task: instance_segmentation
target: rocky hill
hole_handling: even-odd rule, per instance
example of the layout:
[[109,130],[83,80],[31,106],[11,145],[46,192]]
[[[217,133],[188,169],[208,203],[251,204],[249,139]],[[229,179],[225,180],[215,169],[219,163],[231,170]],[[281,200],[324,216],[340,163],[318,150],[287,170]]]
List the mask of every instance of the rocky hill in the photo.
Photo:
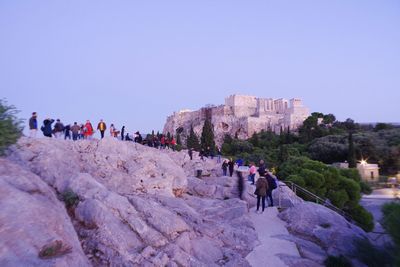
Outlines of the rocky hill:
[[[248,186],[243,200],[237,199],[236,182],[234,178],[220,176],[220,166],[211,160],[202,161],[190,161],[185,152],[160,151],[133,143],[109,139],[71,142],[62,140],[22,138],[9,152],[7,158],[0,158],[0,266],[249,266],[246,256],[261,243],[248,211],[255,205],[254,187]],[[319,266],[323,258],[329,254],[344,254],[353,249],[347,243],[357,237],[364,237],[363,232],[347,223],[344,219],[321,206],[311,207],[299,199],[286,187],[280,191],[282,203],[294,207],[281,214],[291,234],[280,238],[294,241],[304,253],[300,253],[301,259],[286,258],[282,256],[288,266],[293,266],[301,260],[307,259],[309,266]],[[195,166],[201,164],[206,176],[201,179],[193,177]],[[329,238],[335,236],[338,241],[328,242]],[[277,202],[279,190],[275,190],[275,197]],[[301,210],[311,210],[304,215]]]

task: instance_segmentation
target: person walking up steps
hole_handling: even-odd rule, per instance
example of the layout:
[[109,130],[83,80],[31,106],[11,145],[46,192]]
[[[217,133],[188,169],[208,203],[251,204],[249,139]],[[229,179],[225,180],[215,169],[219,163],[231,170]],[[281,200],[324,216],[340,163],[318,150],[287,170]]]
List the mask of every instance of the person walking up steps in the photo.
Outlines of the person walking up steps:
[[30,136],[31,138],[35,138],[36,136],[38,127],[37,122],[37,115],[35,111],[34,113],[33,111],[32,116],[29,120]]
[[104,123],[102,119],[101,119],[99,123],[98,122],[97,130],[99,130],[101,135],[101,139],[105,138],[104,137],[105,130],[107,129],[106,124]]
[[259,176],[261,177],[257,180],[256,185],[255,195],[257,195],[257,207],[256,212],[259,213],[260,204],[260,200],[262,204],[262,212],[264,212],[265,208],[265,202],[268,189],[268,183],[265,177],[261,176]]

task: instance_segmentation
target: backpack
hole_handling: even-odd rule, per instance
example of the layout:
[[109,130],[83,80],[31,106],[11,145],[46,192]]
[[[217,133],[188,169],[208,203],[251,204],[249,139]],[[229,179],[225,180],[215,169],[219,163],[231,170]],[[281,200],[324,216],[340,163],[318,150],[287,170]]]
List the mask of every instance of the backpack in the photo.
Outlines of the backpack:
[[273,190],[277,188],[278,187],[277,185],[277,181],[272,175],[268,174],[267,173],[268,178],[267,180],[271,181],[270,186],[271,184],[271,189]]

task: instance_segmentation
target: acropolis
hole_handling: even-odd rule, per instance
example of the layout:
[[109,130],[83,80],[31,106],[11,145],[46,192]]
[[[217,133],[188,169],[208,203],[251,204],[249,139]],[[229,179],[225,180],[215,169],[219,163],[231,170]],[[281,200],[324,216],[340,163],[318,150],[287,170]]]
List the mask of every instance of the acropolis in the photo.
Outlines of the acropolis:
[[183,110],[175,113],[167,118],[167,121],[164,127],[164,133],[170,132],[172,134],[180,133],[184,140],[188,134],[192,125],[195,132],[200,136],[205,119],[209,118],[213,125],[217,144],[221,144],[225,135],[237,136],[240,139],[247,139],[255,132],[259,132],[263,130],[270,130],[278,133],[282,130],[287,130],[296,131],[310,114],[309,109],[302,104],[302,100],[295,98],[288,100],[282,98],[278,99],[268,98],[259,98],[254,96],[236,95],[231,95],[225,99],[225,104],[218,106],[206,106],[197,111]]

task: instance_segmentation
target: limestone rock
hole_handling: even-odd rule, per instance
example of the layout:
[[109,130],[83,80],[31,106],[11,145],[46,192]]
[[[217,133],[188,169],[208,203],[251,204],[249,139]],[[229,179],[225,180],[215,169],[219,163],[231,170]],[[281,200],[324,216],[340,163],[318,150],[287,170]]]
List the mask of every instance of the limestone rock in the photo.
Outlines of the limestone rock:
[[[39,177],[4,159],[0,158],[0,223],[1,227],[0,234],[0,266],[90,266],[89,262],[82,250],[78,237],[63,205],[57,198],[54,192]],[[41,258],[38,256],[41,251]]]
[[288,209],[280,214],[280,218],[287,222],[289,232],[299,239],[292,240],[298,244],[303,252],[303,256],[321,263],[323,252],[314,245],[318,246],[328,255],[332,255],[336,256],[343,255],[351,256],[355,251],[355,247],[354,240],[367,238],[366,233],[360,228],[350,223],[341,216],[329,209],[321,205],[309,202],[304,202]]

